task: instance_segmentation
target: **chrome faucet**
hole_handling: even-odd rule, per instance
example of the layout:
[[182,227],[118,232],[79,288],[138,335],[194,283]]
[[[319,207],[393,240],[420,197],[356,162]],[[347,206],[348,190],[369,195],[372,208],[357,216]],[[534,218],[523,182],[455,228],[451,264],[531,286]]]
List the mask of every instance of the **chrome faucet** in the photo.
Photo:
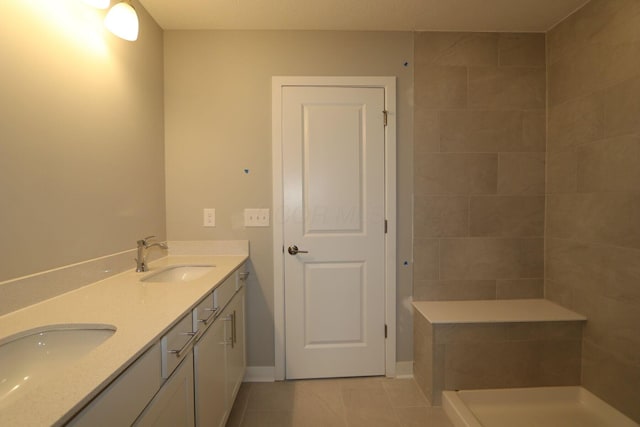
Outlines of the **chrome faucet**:
[[137,263],[136,272],[143,272],[147,271],[146,257],[147,255],[147,249],[151,248],[156,246],[162,249],[168,249],[167,243],[160,243],[158,242],[149,244],[150,240],[155,238],[157,236],[149,236],[137,241],[137,258],[135,259]]

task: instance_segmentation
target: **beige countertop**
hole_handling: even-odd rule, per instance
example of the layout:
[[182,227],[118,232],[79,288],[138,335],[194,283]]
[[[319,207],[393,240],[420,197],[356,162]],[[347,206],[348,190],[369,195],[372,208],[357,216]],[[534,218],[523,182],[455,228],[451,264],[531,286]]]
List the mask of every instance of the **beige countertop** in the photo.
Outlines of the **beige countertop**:
[[586,317],[544,299],[521,299],[519,300],[483,300],[461,301],[413,301],[413,307],[425,317],[431,324],[480,323],[525,322],[556,321],[585,321]]
[[[72,324],[101,324],[112,325],[117,328],[115,334],[78,361],[58,372],[51,372],[45,377],[28,384],[18,397],[10,398],[0,404],[0,426],[35,426],[61,424],[69,419],[123,371],[140,355],[154,343],[180,318],[187,313],[204,297],[248,258],[244,255],[224,256],[204,256],[171,255],[151,263],[147,273],[137,273],[132,270],[111,277],[0,317],[0,341],[21,332],[49,325]],[[141,282],[140,278],[169,266],[183,264],[213,264],[217,267],[211,272],[198,279],[185,283],[161,283]]]

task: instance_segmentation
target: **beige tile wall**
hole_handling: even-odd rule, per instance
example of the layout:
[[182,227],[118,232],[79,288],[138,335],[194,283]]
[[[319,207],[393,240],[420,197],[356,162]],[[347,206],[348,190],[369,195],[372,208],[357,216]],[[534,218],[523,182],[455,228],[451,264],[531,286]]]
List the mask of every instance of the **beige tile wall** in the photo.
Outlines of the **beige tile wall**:
[[413,327],[414,341],[413,374],[416,382],[430,403],[434,403],[434,387],[442,391],[442,384],[435,384],[434,364],[433,325],[421,314],[415,311],[413,315],[414,329]]
[[541,34],[453,33],[415,33],[414,186],[414,300],[492,299],[541,297],[543,292],[543,258],[545,163],[545,37]]
[[534,323],[478,324],[436,325],[434,336],[435,354],[434,371],[443,370],[443,390],[524,387],[579,385],[580,381],[581,336],[582,322],[541,322]]
[[414,313],[414,379],[430,402],[435,405],[441,405],[441,390],[578,385],[581,380],[581,351],[582,321],[555,322],[454,324],[432,324],[419,313]]
[[640,3],[636,0],[593,0],[582,9],[551,30],[547,36],[549,103],[547,159],[546,273],[545,296],[585,315],[589,318],[584,331],[582,381],[584,386],[640,423],[640,328],[640,157]]

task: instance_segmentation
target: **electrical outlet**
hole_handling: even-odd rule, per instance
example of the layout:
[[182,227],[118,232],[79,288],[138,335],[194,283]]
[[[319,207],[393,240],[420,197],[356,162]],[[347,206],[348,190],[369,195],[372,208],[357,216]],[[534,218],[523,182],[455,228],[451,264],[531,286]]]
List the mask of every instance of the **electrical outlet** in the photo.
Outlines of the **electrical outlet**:
[[204,217],[203,220],[203,226],[206,227],[215,227],[215,209],[213,208],[205,208],[203,212]]
[[270,209],[248,209],[248,208],[244,210],[245,227],[268,227],[269,223]]

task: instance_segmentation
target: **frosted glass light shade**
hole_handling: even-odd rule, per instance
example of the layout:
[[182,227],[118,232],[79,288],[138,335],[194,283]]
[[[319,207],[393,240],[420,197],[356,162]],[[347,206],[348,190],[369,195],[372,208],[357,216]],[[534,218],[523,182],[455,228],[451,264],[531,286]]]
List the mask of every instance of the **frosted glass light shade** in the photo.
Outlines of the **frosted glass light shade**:
[[113,6],[108,12],[104,22],[106,27],[115,35],[123,39],[130,41],[134,41],[138,39],[139,26],[139,22],[137,14],[134,8],[129,3],[121,2]]
[[109,6],[111,1],[109,0],[83,0],[85,3],[96,8],[101,9],[107,9]]

